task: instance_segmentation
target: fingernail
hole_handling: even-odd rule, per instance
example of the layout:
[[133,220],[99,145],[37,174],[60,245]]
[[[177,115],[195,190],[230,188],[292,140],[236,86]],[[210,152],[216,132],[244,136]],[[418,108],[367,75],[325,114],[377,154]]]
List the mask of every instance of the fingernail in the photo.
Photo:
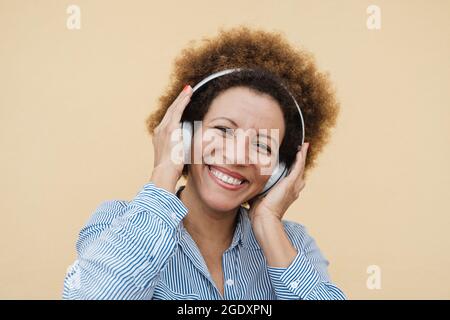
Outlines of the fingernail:
[[186,84],[184,88],[183,87],[183,91],[189,91],[190,85]]

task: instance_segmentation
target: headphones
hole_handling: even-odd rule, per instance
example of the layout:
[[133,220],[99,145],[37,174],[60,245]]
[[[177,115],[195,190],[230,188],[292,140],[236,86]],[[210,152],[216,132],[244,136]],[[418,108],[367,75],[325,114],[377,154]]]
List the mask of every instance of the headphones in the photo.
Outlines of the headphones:
[[[282,179],[288,175],[290,171],[290,168],[287,168],[284,162],[278,162],[277,166],[261,192],[255,197],[264,197],[268,193],[270,189],[274,186]],[[184,151],[184,155],[185,163],[188,163],[190,160],[191,150],[191,146],[193,134],[193,128],[192,123],[188,121],[184,121],[181,125]],[[235,68],[233,69],[228,69],[217,72],[212,74],[205,78],[195,85],[193,89],[193,94],[197,90],[202,86],[213,79],[230,73],[240,71],[244,69],[240,68]],[[303,145],[305,133],[303,116],[299,106],[296,100],[284,84],[282,84],[293,100],[298,110],[300,117],[301,121],[302,137],[301,145]]]

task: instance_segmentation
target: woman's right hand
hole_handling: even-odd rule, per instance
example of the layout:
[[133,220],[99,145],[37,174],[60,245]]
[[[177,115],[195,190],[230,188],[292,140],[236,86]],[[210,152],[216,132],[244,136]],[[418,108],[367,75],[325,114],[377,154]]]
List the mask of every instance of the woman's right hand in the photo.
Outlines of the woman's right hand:
[[187,84],[179,95],[167,110],[165,115],[158,126],[154,130],[154,134],[152,140],[154,147],[154,167],[150,181],[156,186],[167,190],[172,193],[175,193],[176,184],[182,173],[184,165],[184,159],[173,159],[174,154],[173,150],[177,144],[182,144],[182,135],[176,136],[176,140],[172,136],[174,131],[181,128],[181,117],[186,106],[189,102],[192,94],[192,88]]

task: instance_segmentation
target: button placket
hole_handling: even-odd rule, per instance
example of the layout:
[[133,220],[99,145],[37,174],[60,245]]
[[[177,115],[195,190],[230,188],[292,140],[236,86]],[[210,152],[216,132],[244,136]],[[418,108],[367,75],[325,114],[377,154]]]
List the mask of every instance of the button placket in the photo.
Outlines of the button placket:
[[292,281],[290,284],[291,288],[294,289],[298,288],[299,282],[300,281]]
[[234,284],[234,280],[230,278],[231,279],[226,280],[226,285],[229,286],[233,286]]
[[235,273],[235,262],[233,258],[234,256],[234,249],[225,252],[223,256],[223,269],[225,282],[224,291],[224,298],[227,299],[236,299],[236,293],[235,295],[236,289],[236,281],[237,281]]

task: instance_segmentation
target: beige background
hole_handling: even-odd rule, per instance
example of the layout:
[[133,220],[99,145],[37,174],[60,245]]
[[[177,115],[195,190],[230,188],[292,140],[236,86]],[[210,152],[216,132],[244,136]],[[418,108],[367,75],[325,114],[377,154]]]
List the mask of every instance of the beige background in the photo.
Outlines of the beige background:
[[[159,1],[11,1],[0,0],[0,205],[1,221],[0,244],[0,299],[60,299],[66,267],[75,260],[75,242],[79,231],[99,203],[109,199],[132,199],[150,176],[153,160],[151,138],[146,132],[144,121],[168,82],[174,58],[189,41],[216,34],[218,28],[245,24],[283,32],[293,44],[303,46],[315,54],[320,69],[329,71],[337,88],[342,110],[332,138],[297,202],[288,211],[286,218],[304,223],[329,261],[332,279],[351,299],[450,298],[450,209],[449,128],[450,110],[450,1],[213,1]],[[380,31],[368,30],[366,8],[374,3],[382,9],[382,27]],[[81,30],[70,31],[66,28],[67,8],[71,3],[81,7]],[[381,290],[369,290],[366,285],[370,264],[381,267]]]

